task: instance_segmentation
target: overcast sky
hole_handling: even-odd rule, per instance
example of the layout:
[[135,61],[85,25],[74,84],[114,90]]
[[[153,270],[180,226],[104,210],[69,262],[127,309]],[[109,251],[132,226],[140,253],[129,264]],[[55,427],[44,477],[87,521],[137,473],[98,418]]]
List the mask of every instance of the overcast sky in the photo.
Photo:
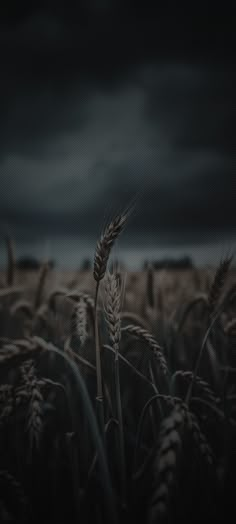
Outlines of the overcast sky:
[[12,0],[0,8],[1,81],[0,86],[0,171],[1,181],[0,204],[0,227],[11,230],[18,241],[35,238],[74,235],[94,241],[106,217],[127,204],[135,194],[139,195],[136,211],[127,230],[126,240],[139,246],[156,243],[160,246],[225,242],[236,237],[236,220],[234,196],[235,182],[235,96],[236,80],[233,50],[235,40],[233,2],[207,14],[207,2],[191,3],[192,14],[168,1],[154,10],[151,2],[136,3],[125,0],[56,1],[34,2]]

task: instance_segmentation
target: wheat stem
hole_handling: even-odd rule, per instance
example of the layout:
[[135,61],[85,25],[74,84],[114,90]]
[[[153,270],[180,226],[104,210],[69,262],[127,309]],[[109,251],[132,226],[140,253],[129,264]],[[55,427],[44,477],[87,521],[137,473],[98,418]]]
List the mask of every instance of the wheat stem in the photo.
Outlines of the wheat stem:
[[96,404],[97,413],[101,434],[104,438],[105,442],[104,425],[105,422],[104,413],[103,392],[102,387],[102,377],[101,360],[100,345],[99,336],[98,313],[98,301],[99,287],[100,281],[97,281],[96,285],[95,298],[95,314],[94,316],[95,324],[94,328],[95,332],[95,340],[96,362],[97,389]]
[[196,362],[193,373],[192,380],[190,384],[186,395],[185,402],[188,406],[191,399],[194,383],[195,385],[196,378],[198,374],[199,368],[201,361],[202,356],[207,343],[208,338],[213,328],[216,321],[221,313],[223,305],[222,305],[212,319],[210,324],[205,334]]

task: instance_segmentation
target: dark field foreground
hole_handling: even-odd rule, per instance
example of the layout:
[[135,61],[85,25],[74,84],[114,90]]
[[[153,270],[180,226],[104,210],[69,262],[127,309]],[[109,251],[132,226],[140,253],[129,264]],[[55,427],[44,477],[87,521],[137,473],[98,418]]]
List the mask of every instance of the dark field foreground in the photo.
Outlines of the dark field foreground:
[[[150,268],[140,273],[105,273],[101,278],[89,272],[62,273],[43,265],[39,271],[16,271],[10,259],[8,267],[0,276],[0,522],[53,522],[88,523],[139,522],[151,524],[179,522],[235,522],[236,456],[236,275],[226,258],[216,270],[154,271]],[[96,283],[101,280],[98,299],[96,304]]]

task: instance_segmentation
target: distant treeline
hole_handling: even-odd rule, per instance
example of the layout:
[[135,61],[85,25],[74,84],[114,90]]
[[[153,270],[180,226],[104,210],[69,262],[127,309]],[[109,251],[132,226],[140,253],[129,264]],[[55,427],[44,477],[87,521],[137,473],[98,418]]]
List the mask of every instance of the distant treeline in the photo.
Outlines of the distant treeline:
[[[192,269],[194,266],[192,259],[188,256],[184,256],[184,257],[176,259],[172,258],[165,258],[158,260],[145,260],[143,264],[143,269],[146,270],[151,265],[154,270],[168,269],[173,270],[178,270]],[[16,261],[16,267],[21,270],[38,270],[43,262],[31,256],[23,256]],[[93,266],[93,262],[90,258],[85,258],[82,262],[79,269],[82,271],[91,271]],[[121,261],[115,260],[113,264],[114,268],[118,270],[125,269],[125,264]],[[50,260],[48,263],[52,270],[56,265],[54,260]]]
[[[190,256],[185,256],[177,259],[169,258],[164,258],[160,260],[152,261],[151,264],[153,268],[153,269],[158,270],[165,269],[182,270],[195,268],[192,260]],[[143,268],[146,269],[150,266],[150,261],[145,261],[144,264]]]
[[[24,271],[31,270],[37,270],[41,267],[42,263],[43,262],[39,260],[34,257],[30,256],[22,256],[16,261],[16,265],[17,269],[22,270],[26,270]],[[54,260],[50,260],[47,262],[50,268],[53,269],[55,266],[55,262]]]

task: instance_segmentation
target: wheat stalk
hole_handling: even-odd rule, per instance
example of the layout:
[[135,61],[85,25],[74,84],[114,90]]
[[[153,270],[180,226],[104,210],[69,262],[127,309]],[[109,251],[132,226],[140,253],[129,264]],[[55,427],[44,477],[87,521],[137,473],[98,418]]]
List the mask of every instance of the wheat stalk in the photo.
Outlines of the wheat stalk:
[[94,315],[95,347],[96,351],[97,394],[97,407],[99,415],[100,423],[104,438],[105,438],[104,431],[104,411],[103,402],[102,379],[101,359],[99,335],[98,316],[98,305],[99,285],[105,274],[110,253],[115,241],[124,228],[132,208],[130,207],[123,213],[116,216],[105,229],[97,243],[94,259],[93,275],[96,283]]
[[106,299],[105,306],[105,316],[108,327],[113,349],[118,353],[121,336],[121,315],[120,317],[121,309],[121,303],[120,290],[118,282],[116,275],[111,273],[107,270],[105,281],[105,295]]
[[188,428],[190,431],[197,446],[206,462],[210,465],[212,465],[214,461],[214,456],[210,446],[209,445],[205,436],[202,432],[199,426],[198,421],[196,417],[193,413],[189,412],[188,411],[187,418],[188,424]]
[[32,326],[32,333],[36,327],[38,322],[41,323],[46,326],[49,322],[50,315],[50,311],[47,303],[44,303],[38,308],[34,315]]
[[[208,400],[214,404],[216,404],[219,402],[219,398],[217,398],[215,394],[212,390],[210,386],[207,381],[196,375],[195,380],[195,384],[203,394],[204,398]],[[193,373],[192,371],[188,371],[178,370],[173,375],[171,380],[173,385],[177,377],[179,377],[185,379],[189,381],[193,380]]]
[[39,276],[37,285],[35,293],[34,304],[34,310],[36,311],[39,307],[41,305],[42,299],[43,291],[45,284],[46,279],[49,269],[49,264],[46,262],[42,264],[42,265],[39,272]]
[[95,303],[93,297],[88,293],[84,291],[80,291],[78,290],[76,291],[72,291],[66,294],[66,297],[69,298],[74,301],[78,302],[81,300],[83,300],[85,302],[86,306],[90,308],[90,309],[94,309]]
[[94,329],[95,318],[94,320],[94,318],[95,302],[93,297],[88,293],[82,290],[81,291],[79,290],[71,291],[65,288],[60,288],[55,290],[49,295],[48,300],[48,306],[55,314],[55,305],[56,297],[63,297],[67,299],[69,299],[76,303],[76,304],[82,300],[85,303],[91,318],[91,322]]
[[27,428],[29,431],[30,437],[31,451],[35,443],[37,449],[39,448],[40,438],[42,433],[43,423],[43,412],[42,407],[43,401],[43,397],[41,393],[36,374],[35,366],[33,360],[28,360],[21,366],[21,370],[24,387],[28,395],[29,400],[29,404],[28,421]]
[[119,426],[119,441],[121,465],[121,489],[122,505],[125,506],[126,490],[126,467],[125,460],[124,437],[124,433],[122,409],[121,401],[120,380],[119,357],[119,349],[121,337],[121,317],[120,319],[121,304],[120,283],[116,275],[107,271],[105,281],[105,295],[106,299],[105,306],[105,312],[106,320],[108,325],[109,333],[113,349],[115,352],[115,377],[116,393],[117,415]]
[[208,298],[206,294],[204,293],[200,293],[193,297],[190,301],[187,305],[186,305],[177,325],[177,331],[180,332],[183,327],[185,323],[187,318],[194,308],[196,306],[202,303],[202,304],[206,309],[208,306]]
[[87,339],[88,334],[87,331],[87,317],[86,304],[83,298],[80,298],[75,309],[75,315],[76,331],[79,337],[82,347],[85,343]]
[[198,355],[197,353],[196,363],[195,363],[191,382],[190,383],[186,396],[185,401],[188,406],[191,399],[192,393],[192,392],[196,378],[198,374],[199,367],[201,362],[201,360],[205,347],[206,347],[209,336],[213,328],[215,323],[222,312],[224,305],[225,304],[221,304],[216,312],[212,317],[210,324],[205,334]]
[[7,269],[6,282],[7,286],[12,286],[14,282],[15,272],[15,250],[13,240],[8,234],[5,239],[6,240],[7,254]]
[[208,304],[209,316],[211,317],[214,313],[220,297],[226,278],[228,274],[233,257],[229,257],[225,257],[220,263],[215,274],[215,276],[211,287],[210,290],[208,298]]
[[[139,420],[138,425],[136,440],[134,455],[134,465],[133,469],[135,470],[137,466],[138,450],[140,445],[141,439],[142,430],[147,413],[150,408],[155,401],[157,401],[159,410],[161,415],[163,413],[160,405],[160,401],[164,401],[165,403],[173,408],[176,406],[182,406],[183,402],[180,398],[169,395],[164,395],[158,393],[148,399],[142,410]],[[138,475],[134,474],[134,478]]]
[[95,320],[94,314],[95,308],[95,302],[93,297],[88,293],[87,292],[78,290],[79,291],[74,291],[69,293],[66,297],[77,303],[78,302],[83,301],[85,305],[90,316],[90,322],[92,326],[93,331],[94,330]]
[[93,275],[96,282],[98,282],[104,278],[110,253],[115,241],[124,229],[128,219],[134,207],[130,206],[122,213],[115,216],[111,221],[105,228],[101,235],[100,239],[98,240],[95,252],[94,261]]
[[2,384],[0,387],[0,407],[1,411],[0,416],[0,424],[4,423],[11,415],[13,412],[14,405],[13,394],[13,386],[10,384]]
[[24,358],[29,357],[37,352],[42,350],[42,348],[36,344],[34,340],[25,340],[19,339],[21,340],[16,340],[5,343],[1,349],[0,356],[0,365],[6,364],[12,360],[18,357]]
[[32,306],[29,301],[28,301],[24,299],[18,299],[10,308],[10,314],[11,316],[15,316],[18,312],[22,312],[26,315],[27,315],[31,320],[33,315]]
[[128,311],[123,311],[125,312],[121,312],[121,320],[124,321],[135,323],[144,329],[148,331],[150,326],[149,327],[149,323],[136,313],[135,313]]
[[152,494],[151,494],[147,520],[148,524],[153,524],[166,517],[168,513],[168,505],[171,492],[175,479],[177,462],[178,456],[182,446],[182,438],[181,436],[187,421],[187,410],[182,406],[176,406],[169,415],[162,423],[159,436],[159,447],[153,465],[153,471]]
[[155,308],[155,282],[154,277],[155,279],[155,274],[153,269],[153,265],[152,264],[148,264],[147,271],[146,291],[147,299],[147,303],[150,308],[153,309]]
[[72,350],[70,345],[71,341],[71,337],[68,337],[65,341],[64,345],[64,349],[65,353],[68,353],[72,359],[73,360],[77,360],[78,363],[83,365],[92,371],[95,371],[96,373],[96,367],[83,357],[80,355],[79,355]]
[[[29,502],[26,496],[20,483],[8,470],[0,470],[0,481],[1,491],[3,491],[2,488],[2,483],[4,486],[4,483],[10,488],[12,492],[15,496],[15,498],[14,502],[20,505],[21,515],[20,523],[24,521],[28,522],[29,512]],[[20,517],[20,515],[17,516]],[[1,506],[0,509],[1,511]]]
[[59,297],[65,297],[71,292],[66,288],[61,287],[61,288],[54,289],[49,295],[47,299],[48,307],[54,312],[55,312],[56,304],[56,298]]

